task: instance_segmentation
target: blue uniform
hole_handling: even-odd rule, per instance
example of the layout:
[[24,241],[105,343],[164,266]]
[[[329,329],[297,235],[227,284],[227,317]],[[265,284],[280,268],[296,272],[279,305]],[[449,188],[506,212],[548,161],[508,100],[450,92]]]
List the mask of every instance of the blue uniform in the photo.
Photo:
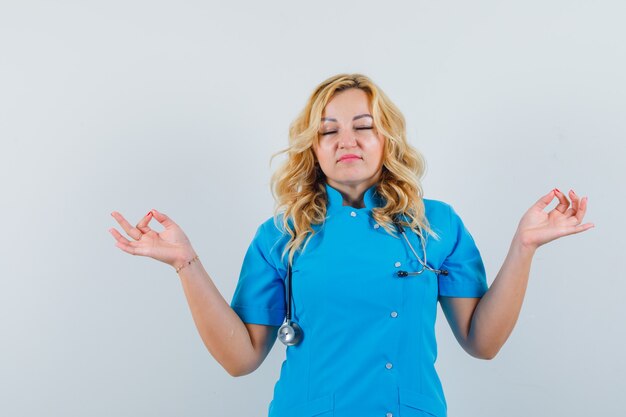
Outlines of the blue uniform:
[[[440,201],[424,199],[426,218],[441,240],[429,236],[426,247],[427,262],[431,268],[449,270],[448,276],[426,270],[420,275],[401,278],[396,275],[399,270],[418,271],[422,268],[403,238],[392,236],[374,221],[370,210],[382,203],[371,187],[364,195],[365,208],[344,207],[342,195],[335,189],[326,184],[328,199],[326,220],[323,225],[313,225],[316,232],[304,251],[293,259],[293,319],[303,328],[304,338],[298,345],[288,347],[269,409],[269,417],[367,417],[446,416],[446,401],[434,365],[437,353],[435,329],[438,296],[465,297],[481,297],[487,289],[484,265],[473,239],[452,207]],[[245,256],[238,284],[231,305],[244,322],[277,326],[283,323],[286,309],[285,282],[287,271],[287,256],[281,261],[282,251],[289,238],[271,218],[260,226]],[[416,252],[424,259],[419,238],[407,228],[407,236]]]

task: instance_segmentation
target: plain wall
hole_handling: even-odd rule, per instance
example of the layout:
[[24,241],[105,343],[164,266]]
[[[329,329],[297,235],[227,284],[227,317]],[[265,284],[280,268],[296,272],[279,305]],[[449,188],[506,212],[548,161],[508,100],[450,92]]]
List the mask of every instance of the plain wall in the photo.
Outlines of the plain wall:
[[622,1],[429,1],[384,2],[130,1],[4,1],[0,6],[0,179],[2,194],[0,256],[0,414],[7,416],[265,416],[285,349],[279,342],[258,371],[244,378],[231,378],[206,351],[193,323],[179,280],[172,267],[151,259],[131,256],[117,249],[107,229],[119,226],[109,214],[117,209],[134,224],[153,207],[167,214],[184,229],[225,299],[232,298],[244,254],[258,225],[273,214],[269,180],[281,157],[270,167],[270,156],[287,145],[287,128],[319,81],[342,71],[367,73],[405,113],[411,143],[426,156],[425,196],[453,204],[481,248],[490,284],[503,261],[521,215],[554,186],[590,197],[587,218],[596,228],[540,247],[534,259],[525,303],[514,333],[493,361],[474,360],[459,347],[441,313],[437,325],[440,373],[452,417],[489,417],[623,415],[625,321],[623,260],[626,84],[626,7]]

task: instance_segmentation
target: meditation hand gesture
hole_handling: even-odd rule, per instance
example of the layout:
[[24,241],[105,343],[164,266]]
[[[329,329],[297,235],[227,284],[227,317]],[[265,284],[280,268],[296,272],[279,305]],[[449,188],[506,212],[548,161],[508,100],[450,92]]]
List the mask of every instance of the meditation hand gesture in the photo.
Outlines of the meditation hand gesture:
[[[537,201],[523,216],[519,223],[516,235],[521,241],[524,246],[535,249],[544,244],[561,237],[582,232],[594,227],[594,223],[588,223],[582,224],[583,218],[587,209],[587,197],[579,198],[571,189],[569,194],[572,201],[570,206],[570,202],[564,194],[557,189],[554,189]],[[554,209],[549,212],[543,211],[555,197],[559,199],[559,203]]]
[[[120,234],[117,230],[113,228],[109,230],[116,240],[116,246],[122,250],[133,255],[147,256],[163,262],[176,268],[181,263],[189,260],[195,256],[195,253],[188,238],[179,226],[175,223],[167,216],[155,210],[151,210],[137,225],[136,227],[132,227],[120,213],[116,212],[110,213],[124,230],[133,240],[129,240]],[[159,233],[151,229],[148,224],[153,217],[164,226],[165,230]]]

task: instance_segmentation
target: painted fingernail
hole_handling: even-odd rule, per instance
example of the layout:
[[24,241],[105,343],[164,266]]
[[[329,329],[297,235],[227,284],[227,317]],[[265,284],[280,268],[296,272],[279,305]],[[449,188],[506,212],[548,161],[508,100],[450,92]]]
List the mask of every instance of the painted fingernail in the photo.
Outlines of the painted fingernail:
[[558,188],[554,188],[555,191],[559,193],[561,193],[561,192]]

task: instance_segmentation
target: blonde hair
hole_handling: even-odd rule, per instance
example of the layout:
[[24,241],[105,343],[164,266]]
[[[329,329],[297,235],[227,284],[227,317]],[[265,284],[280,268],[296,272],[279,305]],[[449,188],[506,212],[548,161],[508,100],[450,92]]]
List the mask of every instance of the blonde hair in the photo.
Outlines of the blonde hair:
[[375,189],[376,194],[382,198],[386,205],[372,209],[372,216],[390,235],[397,236],[393,222],[396,218],[403,226],[415,229],[425,245],[425,237],[423,231],[437,239],[437,235],[431,230],[425,216],[421,180],[425,170],[425,161],[421,154],[407,143],[405,119],[399,110],[384,93],[366,76],[359,74],[340,74],[329,78],[317,86],[302,111],[292,123],[289,130],[289,146],[273,155],[271,159],[286,152],[287,159],[272,176],[271,183],[272,193],[276,201],[275,220],[278,227],[279,214],[283,214],[280,226],[291,236],[283,252],[283,256],[288,252],[290,265],[297,250],[304,243],[302,251],[315,233],[311,225],[321,224],[325,221],[328,199],[325,186],[326,178],[320,167],[313,150],[313,144],[317,143],[323,112],[328,102],[339,92],[352,88],[360,89],[368,95],[375,129],[384,137],[383,162],[382,173]]

